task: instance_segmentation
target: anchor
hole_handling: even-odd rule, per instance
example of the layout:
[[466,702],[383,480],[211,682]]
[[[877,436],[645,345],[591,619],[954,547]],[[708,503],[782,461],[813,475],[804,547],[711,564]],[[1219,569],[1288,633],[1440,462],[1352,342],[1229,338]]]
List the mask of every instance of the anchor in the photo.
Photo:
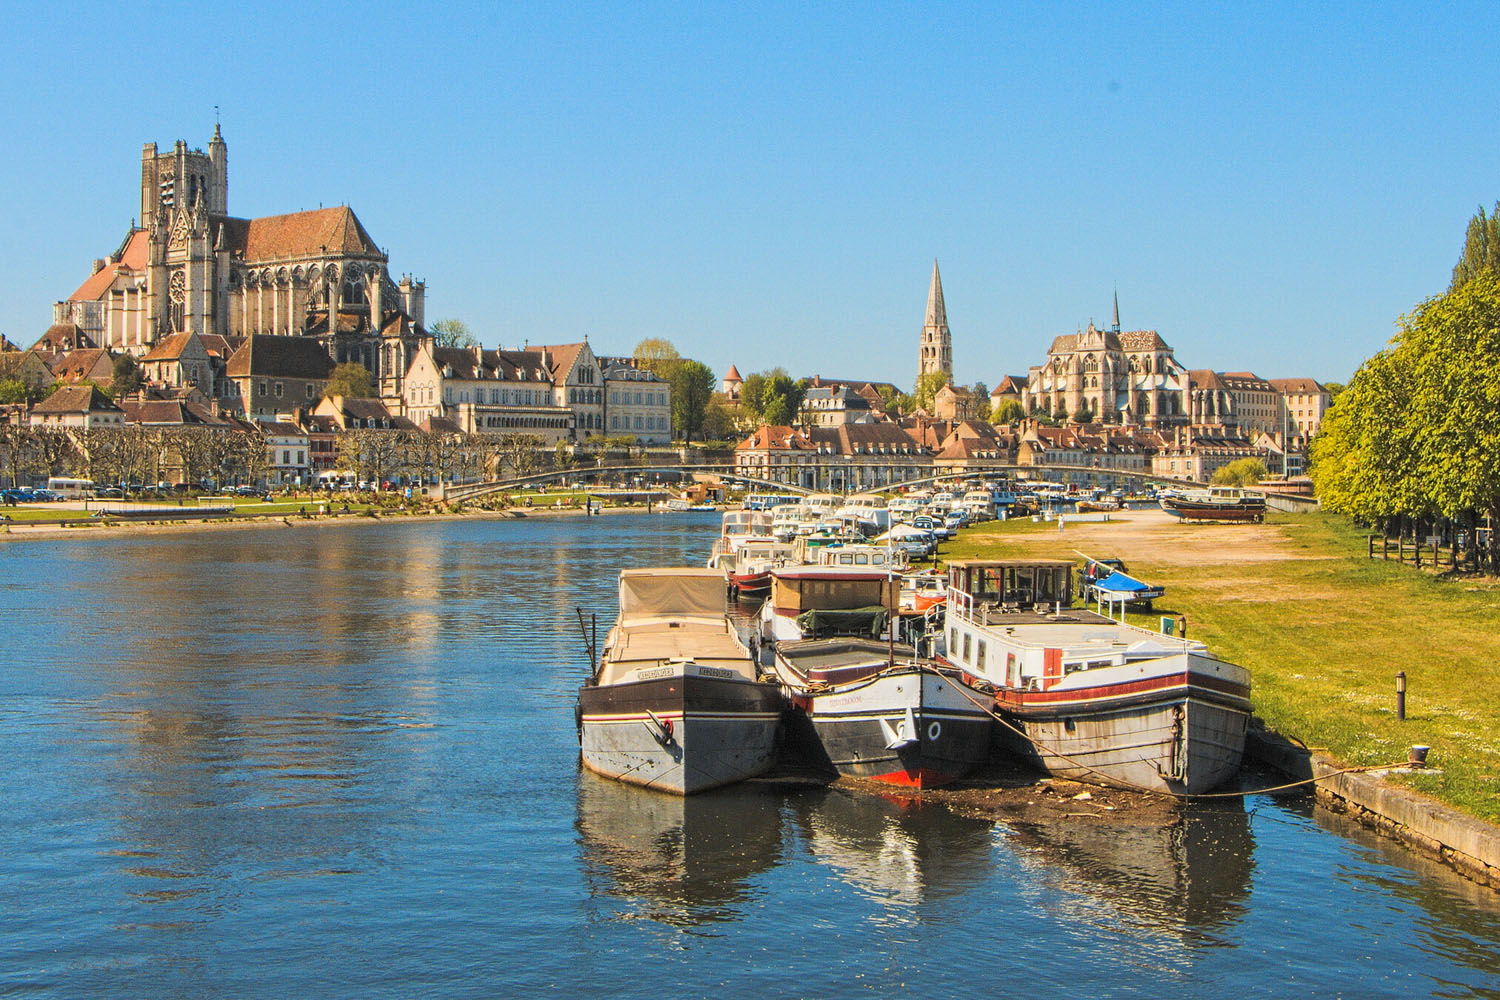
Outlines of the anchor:
[[881,719],[880,723],[884,732],[888,739],[886,750],[898,750],[902,748],[919,742],[917,725],[912,708],[908,707],[898,727],[893,727],[886,719]]

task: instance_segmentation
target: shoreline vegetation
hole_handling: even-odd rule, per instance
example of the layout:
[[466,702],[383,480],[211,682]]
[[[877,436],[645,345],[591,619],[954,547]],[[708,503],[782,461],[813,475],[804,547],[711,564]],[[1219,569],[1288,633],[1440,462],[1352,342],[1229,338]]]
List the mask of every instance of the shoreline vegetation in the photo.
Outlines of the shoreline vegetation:
[[[944,551],[944,558],[1010,555],[1065,558],[1124,558],[1135,575],[1168,589],[1151,613],[1128,615],[1132,623],[1157,631],[1164,616],[1187,618],[1189,635],[1252,672],[1252,701],[1258,725],[1356,767],[1404,762],[1410,745],[1430,745],[1429,770],[1392,774],[1387,779],[1490,823],[1500,822],[1500,631],[1493,627],[1500,604],[1500,586],[1493,578],[1444,575],[1366,557],[1366,532],[1332,514],[1269,514],[1264,524],[1198,524],[1177,522],[1161,512],[1136,510],[1103,522],[1063,523],[1016,520],[968,528]],[[1406,719],[1396,718],[1396,673],[1406,673]]]

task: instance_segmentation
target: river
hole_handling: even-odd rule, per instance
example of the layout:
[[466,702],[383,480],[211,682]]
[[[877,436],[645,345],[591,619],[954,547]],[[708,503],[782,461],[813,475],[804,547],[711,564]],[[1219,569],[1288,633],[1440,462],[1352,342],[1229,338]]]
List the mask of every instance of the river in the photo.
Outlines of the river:
[[711,514],[621,517],[324,525],[13,541],[0,545],[0,750],[6,789],[0,835],[0,995],[27,997],[482,997],[542,993],[576,996],[887,996],[1500,997],[1500,896],[1313,807],[1309,798],[1260,796],[1187,812],[1171,827],[1043,822],[1002,824],[837,789],[749,786],[682,801],[602,781],[578,769],[572,702],[587,665],[575,608],[613,620],[615,575],[620,567],[700,563],[718,524]]

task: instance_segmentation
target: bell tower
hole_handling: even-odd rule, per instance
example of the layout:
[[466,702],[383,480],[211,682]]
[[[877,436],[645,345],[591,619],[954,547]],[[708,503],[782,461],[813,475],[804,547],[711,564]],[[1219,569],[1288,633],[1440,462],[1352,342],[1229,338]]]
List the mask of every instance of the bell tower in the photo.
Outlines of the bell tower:
[[918,377],[934,372],[943,372],[947,374],[951,383],[953,375],[951,336],[946,317],[946,311],[938,265],[935,258],[932,272],[923,329],[921,334]]

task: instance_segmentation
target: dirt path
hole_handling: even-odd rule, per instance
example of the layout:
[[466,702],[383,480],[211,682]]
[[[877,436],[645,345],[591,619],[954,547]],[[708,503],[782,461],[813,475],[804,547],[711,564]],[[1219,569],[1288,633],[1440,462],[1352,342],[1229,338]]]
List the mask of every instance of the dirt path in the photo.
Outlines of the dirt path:
[[1291,559],[1322,559],[1330,557],[1299,551],[1289,543],[1286,526],[1273,524],[1223,523],[1192,523],[1180,521],[1161,510],[1137,510],[1111,514],[1108,522],[1075,522],[1064,519],[1063,531],[1051,530],[1034,535],[1003,536],[999,544],[1020,553],[1056,552],[1059,546],[1067,547],[1071,558],[1075,549],[1099,558],[1114,557],[1124,559],[1129,564],[1140,562],[1167,566],[1262,562]]

